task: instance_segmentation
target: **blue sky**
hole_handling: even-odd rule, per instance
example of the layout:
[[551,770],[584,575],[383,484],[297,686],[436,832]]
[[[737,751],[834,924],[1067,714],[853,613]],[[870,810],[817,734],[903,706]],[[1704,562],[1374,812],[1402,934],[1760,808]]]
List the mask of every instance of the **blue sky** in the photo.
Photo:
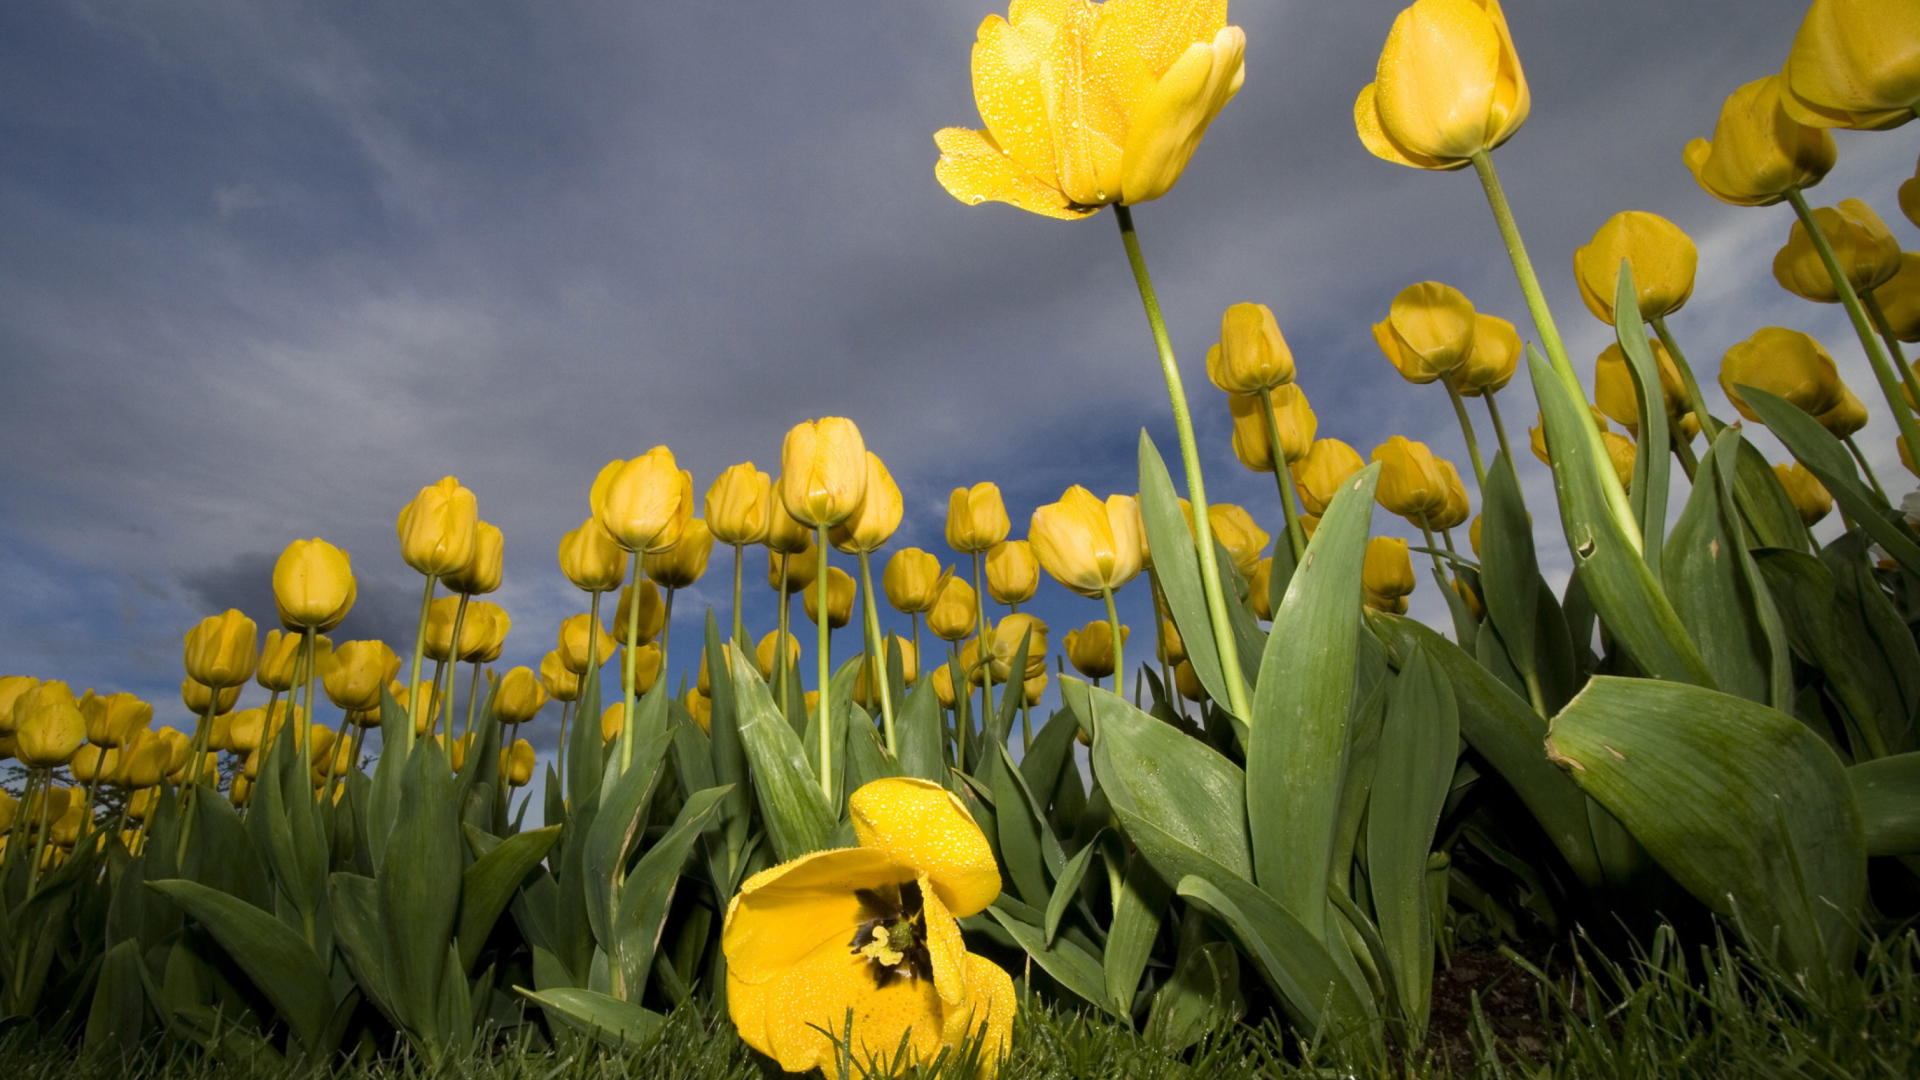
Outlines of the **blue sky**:
[[[1134,446],[1142,426],[1174,453],[1163,388],[1111,214],[1071,224],[953,200],[933,181],[934,129],[977,122],[966,71],[975,25],[995,6],[963,3],[310,5],[216,0],[146,6],[74,0],[0,7],[0,505],[0,668],[155,699],[163,722],[187,723],[177,697],[180,633],[229,604],[270,619],[269,567],[289,539],[320,535],[350,550],[361,578],[360,605],[336,635],[409,643],[419,581],[400,563],[391,521],[416,489],[457,474],[507,536],[508,663],[538,663],[561,617],[585,605],[556,570],[555,543],[586,516],[587,485],[604,462],[669,444],[701,488],[740,459],[775,472],[781,435],[798,419],[853,416],[905,490],[908,518],[895,542],[939,551],[946,494],[954,485],[998,481],[1020,534],[1033,507],[1078,482],[1100,493],[1134,490]],[[1403,285],[1439,278],[1535,337],[1472,173],[1426,174],[1373,159],[1353,135],[1350,111],[1399,4],[1242,3],[1230,15],[1248,34],[1246,89],[1223,112],[1176,190],[1135,213],[1193,398],[1214,499],[1242,503],[1277,533],[1273,484],[1233,461],[1224,398],[1206,384],[1202,359],[1226,305],[1248,299],[1273,306],[1323,431],[1366,450],[1392,433],[1423,439],[1470,470],[1443,395],[1399,381],[1367,331]],[[1585,371],[1611,335],[1577,300],[1570,253],[1619,209],[1661,212],[1695,236],[1703,258],[1693,301],[1670,321],[1708,385],[1726,348],[1766,324],[1813,332],[1875,415],[1861,440],[1899,495],[1889,418],[1841,313],[1786,295],[1768,272],[1791,211],[1725,207],[1699,190],[1680,161],[1686,140],[1709,134],[1724,95],[1781,65],[1803,4],[1618,3],[1513,0],[1506,8],[1534,96],[1532,119],[1495,157],[1574,358]],[[1893,191],[1913,169],[1916,127],[1840,135],[1841,163],[1812,199],[1866,198],[1911,246]],[[728,559],[716,552],[712,574],[678,603],[683,644],[710,602],[725,616]],[[1565,566],[1545,469],[1522,462],[1545,556]],[[1047,581],[1034,607],[1061,636],[1100,611]],[[1535,411],[1523,378],[1501,396],[1517,440]],[[772,627],[773,594],[752,586],[746,616],[758,633]],[[1122,595],[1124,617],[1146,629],[1147,600],[1141,586]],[[1430,581],[1413,610],[1446,625]]]

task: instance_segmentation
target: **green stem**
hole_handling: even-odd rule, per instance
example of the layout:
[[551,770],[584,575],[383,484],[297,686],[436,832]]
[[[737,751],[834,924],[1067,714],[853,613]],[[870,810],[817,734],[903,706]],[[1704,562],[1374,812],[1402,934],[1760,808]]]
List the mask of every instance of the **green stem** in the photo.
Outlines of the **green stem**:
[[995,712],[992,696],[992,682],[990,661],[991,643],[990,631],[991,625],[987,619],[985,602],[986,594],[982,580],[982,552],[973,552],[974,582],[977,607],[977,660],[982,674],[983,700],[983,709],[980,720],[983,728],[991,722]]
[[438,699],[432,724],[436,727],[441,704],[447,713],[447,736],[453,738],[452,721],[454,717],[452,710],[456,694],[458,665],[461,655],[461,637],[463,632],[464,616],[471,598],[469,594],[461,593],[452,627],[445,666],[447,670],[447,680],[444,692],[441,692],[436,681],[436,695]]
[[180,799],[182,814],[180,833],[176,847],[175,867],[184,867],[195,814],[199,784],[199,775],[204,763],[205,746],[212,720],[219,703],[220,688],[212,688],[212,693],[208,704],[197,724],[195,733],[190,743],[191,760],[188,766],[187,783]]
[[897,758],[898,751],[895,730],[895,720],[891,697],[889,668],[885,661],[885,648],[882,640],[871,578],[869,552],[861,551],[858,555],[861,578],[861,590],[864,596],[865,617],[868,624],[870,640],[877,645],[880,656],[877,664],[870,657],[869,680],[877,685],[883,714],[884,735],[888,752]]
[[317,632],[313,626],[307,626],[303,634],[304,670],[304,708],[296,732],[302,778],[310,776],[312,765],[311,757],[310,732],[313,719],[313,683],[317,658],[316,647]]
[[790,620],[790,597],[787,577],[790,554],[780,553],[779,605],[776,622],[777,634],[774,655],[773,674],[776,682],[775,693],[783,719],[789,715],[788,688],[788,642]]
[[1899,340],[1895,335],[1888,319],[1873,290],[1869,289],[1859,296],[1871,321],[1881,337],[1901,377],[1908,401],[1912,404],[1920,401],[1920,378],[1907,363]]
[[1124,660],[1124,643],[1121,626],[1111,588],[1103,585],[1103,596],[1112,640],[1114,659],[1114,672],[1117,686],[1123,685],[1125,669]]
[[1819,226],[1801,191],[1796,187],[1788,187],[1785,194],[1826,267],[1840,300],[1847,310],[1857,335],[1865,349],[1883,393],[1911,453],[1920,455],[1920,431],[1901,391],[1899,381],[1892,369],[1892,362],[1869,321],[1859,298],[1841,267],[1826,235]]
[[[622,682],[622,724],[619,750],[621,775],[631,766],[633,747],[633,716],[636,696],[635,689],[638,618],[640,603],[639,583],[642,579],[641,555],[636,551],[633,556],[630,580],[631,596],[624,642]],[[660,677],[665,678],[665,669],[663,661]],[[596,629],[589,626],[590,634]]]
[[[1565,349],[1488,152],[1480,149],[1471,156],[1520,286],[1549,361],[1575,402],[1581,406],[1578,417],[1594,461],[1603,463],[1610,460],[1591,412],[1589,401]],[[1644,541],[1622,484],[1609,467],[1593,470],[1610,513],[1638,553],[1644,550]]]
[[1303,555],[1307,544],[1304,528],[1301,524],[1291,484],[1291,476],[1282,450],[1271,399],[1271,390],[1263,387],[1259,392],[1271,451],[1270,459],[1286,518],[1287,534],[1296,564]]
[[420,607],[415,643],[412,659],[407,708],[409,721],[402,735],[402,756],[410,754],[414,744],[415,732],[419,723],[419,683],[424,649],[427,620],[437,577],[429,574],[426,582]]
[[1438,549],[1435,543],[1432,530],[1424,513],[1418,523],[1422,531],[1426,547],[1432,561],[1434,569],[1443,584],[1449,579],[1446,566],[1438,554]]
[[467,704],[466,715],[463,725],[463,738],[472,733],[476,710],[477,692],[478,683],[482,675],[482,663],[477,660],[472,663],[472,671],[469,684],[469,695]]
[[[567,740],[567,731],[572,714],[574,710],[575,702],[563,702],[559,731],[559,748],[556,757],[556,774],[564,784],[565,776],[565,752]],[[598,677],[598,672],[592,672],[593,677]]]
[[1860,450],[1852,436],[1847,436],[1843,440],[1870,482],[1874,490],[1882,499],[1891,505],[1891,501],[1865,456]]
[[1479,488],[1484,491],[1486,482],[1486,473],[1472,423],[1461,396],[1450,377],[1442,377],[1439,381],[1445,386],[1463,434]]
[[1483,392],[1482,396],[1494,426],[1501,453],[1514,473],[1517,483],[1517,466],[1514,460],[1505,426],[1498,408],[1494,391],[1490,388]]
[[1193,516],[1201,575],[1218,658],[1227,687],[1231,712],[1249,721],[1252,716],[1246,682],[1242,672],[1207,513],[1205,489],[1194,433],[1178,366],[1128,208],[1116,202],[1114,208],[1128,257],[1156,345],[1179,438]]
[[828,544],[827,527],[821,524],[817,529],[817,606],[816,617],[818,658],[817,719],[819,727],[819,757],[821,786],[829,807],[834,807],[836,786],[832,781],[832,751],[829,720],[830,650],[830,622]]
[[1676,421],[1669,429],[1671,447],[1681,463],[1690,483],[1694,481],[1698,466],[1698,460]]
[[[49,827],[48,817],[50,808],[51,770],[41,770],[44,774],[40,786],[42,793],[37,831],[30,865],[26,890],[26,899],[31,901],[37,890],[37,881],[44,855]],[[32,951],[15,943],[22,955],[20,966],[23,975],[26,967],[26,954]],[[29,784],[28,789],[30,794],[33,786]],[[149,817],[153,816],[150,809]]]
[[736,543],[734,547],[735,555],[733,581],[733,636],[737,649],[744,647],[751,650],[751,643],[746,641],[744,627],[743,614],[741,609],[743,590],[743,546]]
[[1709,446],[1718,436],[1723,427],[1709,412],[1697,379],[1684,353],[1668,328],[1663,316],[1657,316],[1650,321],[1659,339],[1664,345],[1681,377],[1689,402],[1703,433],[1707,438]]

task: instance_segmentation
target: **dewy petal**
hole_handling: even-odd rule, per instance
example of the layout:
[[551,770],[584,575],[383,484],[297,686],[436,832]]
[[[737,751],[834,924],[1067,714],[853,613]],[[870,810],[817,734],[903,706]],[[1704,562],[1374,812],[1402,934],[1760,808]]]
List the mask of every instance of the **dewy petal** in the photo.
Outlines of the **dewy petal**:
[[1120,49],[1139,57],[1151,79],[1156,80],[1167,72],[1194,43],[1212,41],[1226,24],[1228,4],[1223,0],[1109,0],[1100,7],[1094,37],[1100,52],[1108,48]]
[[737,972],[730,967],[727,973],[727,1002],[728,1014],[742,1040],[760,1052],[772,1055],[772,1045],[767,1033],[766,1016],[766,1000],[770,984],[766,982],[749,983],[739,978]]
[[1491,19],[1499,36],[1500,46],[1499,61],[1492,110],[1489,115],[1487,129],[1487,149],[1497,148],[1513,136],[1525,122],[1530,111],[1530,93],[1499,0],[1483,0],[1482,5]]
[[985,201],[1000,201],[1037,214],[1071,221],[1097,213],[1099,208],[1074,206],[1057,190],[1021,171],[993,140],[990,132],[948,127],[936,133],[935,139],[941,155],[936,166],[936,177],[949,193],[964,203],[975,206]]
[[943,1032],[941,1002],[930,980],[897,978],[883,988],[877,985],[870,961],[841,942],[828,942],[783,971],[767,989],[764,1014],[770,1055],[787,1071],[831,1070],[834,1057],[833,1039],[845,1038],[849,1011],[852,1019],[852,1053],[856,1061],[891,1060],[903,1035],[907,1035],[912,1059],[924,1063],[937,1056]]
[[965,1000],[968,992],[966,963],[967,951],[957,923],[940,898],[928,875],[921,874],[918,879],[922,895],[925,942],[932,971],[932,979],[941,1002],[950,1006]]
[[1127,130],[1127,115],[1105,86],[1096,86],[1091,59],[1095,8],[1084,0],[1035,0],[1031,15],[1015,20],[1016,29],[1028,34],[1040,52],[1040,83],[1046,127],[1054,140],[1059,189],[1069,199],[1084,206],[1116,201],[1120,191],[1121,142]]
[[862,847],[816,852],[759,873],[746,881],[730,903],[723,929],[722,944],[731,975],[748,982],[761,982],[781,972],[825,944],[837,943],[843,950],[863,918],[855,891],[914,880],[915,869],[884,850]]
[[1238,27],[1224,27],[1211,42],[1193,44],[1168,71],[1141,107],[1127,136],[1122,168],[1122,202],[1130,204],[1156,199],[1173,187],[1193,155],[1213,118],[1238,91],[1244,80],[1245,35]]
[[1370,82],[1362,90],[1355,103],[1354,116],[1356,131],[1364,146],[1377,157],[1398,164],[1435,171],[1448,171],[1465,167],[1470,162],[1464,159],[1442,159],[1414,153],[1396,143],[1381,125],[1378,109],[1376,84]]
[[[1031,176],[1042,184],[1060,190],[1059,169],[1053,136],[1048,129],[1041,79],[1043,44],[1035,42],[1031,33],[991,14],[981,23],[972,55],[972,79],[976,105],[994,144],[1012,160],[1018,171]],[[1031,5],[1017,3],[1010,13],[1019,19]]]
[[1129,495],[1115,494],[1106,499],[1107,520],[1113,536],[1114,563],[1106,581],[1110,588],[1117,589],[1137,576],[1141,569],[1141,554],[1144,549],[1141,518],[1135,498]]
[[968,1000],[947,1009],[943,1018],[943,1043],[958,1048],[984,1027],[978,1078],[989,1080],[995,1076],[1008,1051],[1011,1028],[1018,1003],[1009,975],[994,962],[970,953],[965,958],[967,965]]
[[1376,82],[1377,107],[1383,129],[1401,146],[1416,154],[1445,159],[1464,159],[1487,146],[1488,128],[1500,66],[1501,38],[1489,14],[1471,0],[1420,0],[1396,17],[1378,62]]
[[954,796],[936,783],[912,778],[889,778],[868,783],[849,796],[849,813],[862,849],[925,875],[943,903],[955,917],[966,917],[984,910],[1000,893],[1001,883],[994,857],[978,824]]

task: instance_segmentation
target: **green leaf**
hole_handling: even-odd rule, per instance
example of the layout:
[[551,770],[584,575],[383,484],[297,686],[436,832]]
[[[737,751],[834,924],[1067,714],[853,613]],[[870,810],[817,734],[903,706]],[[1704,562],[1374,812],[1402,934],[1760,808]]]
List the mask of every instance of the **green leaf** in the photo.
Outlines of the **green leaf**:
[[463,867],[462,842],[454,799],[455,783],[438,745],[431,738],[418,740],[408,762],[399,815],[393,827],[377,879],[380,917],[384,935],[389,1002],[406,1032],[433,1056],[457,1033],[442,1030],[439,994],[458,915]]
[[1512,463],[1504,454],[1497,454],[1488,472],[1481,519],[1481,541],[1483,598],[1488,620],[1497,630],[1515,669],[1523,674],[1535,670],[1533,629],[1540,578],[1530,522]]
[[[1616,337],[1624,354],[1637,399],[1637,440],[1642,451],[1636,454],[1629,499],[1643,538],[1664,536],[1672,460],[1665,393],[1657,362],[1647,339],[1644,324],[1635,318],[1616,320]],[[1638,311],[1638,295],[1628,260],[1622,257],[1616,281],[1616,311]],[[1663,573],[1661,544],[1652,542],[1645,545],[1645,563],[1654,580],[1667,580]]]
[[271,915],[239,899],[189,880],[150,881],[147,886],[165,895],[205,927],[273,1005],[297,1039],[310,1049],[320,1043],[335,1003],[326,970],[310,946],[297,933]]
[[1043,929],[1016,917],[997,903],[987,911],[999,923],[1044,971],[1072,993],[1118,1017],[1126,1015],[1105,995],[1103,971],[1100,964],[1082,948],[1069,939],[1061,938],[1048,945]]
[[941,710],[929,676],[921,679],[907,696],[896,715],[896,732],[899,744],[899,763],[902,775],[943,783],[946,774],[945,739]]
[[[720,811],[728,867],[737,872],[749,838],[752,817],[745,750],[740,740],[734,690],[731,678],[718,671],[709,671],[709,682],[711,710],[709,728],[710,750],[714,785],[727,785],[730,791]],[[722,656],[721,637],[713,611],[708,609],[705,633],[707,656]],[[735,642],[733,648],[744,655],[753,652],[753,642]],[[722,885],[727,892],[739,882],[737,877]],[[736,559],[742,553],[736,548]]]
[[1743,439],[1735,465],[1734,495],[1743,520],[1750,530],[1748,546],[1780,548],[1801,552],[1808,551],[1808,534],[1797,509],[1781,484],[1771,465],[1750,441]]
[[1869,855],[1920,855],[1920,752],[1910,752],[1855,765],[1847,771],[1864,822],[1866,850]]
[[378,888],[374,878],[346,872],[336,872],[329,877],[329,896],[337,943],[348,962],[357,984],[379,1011],[397,1027],[400,1022],[391,1008],[385,958],[385,942],[380,919]]
[[461,971],[471,973],[492,927],[527,875],[535,870],[559,836],[560,826],[515,834],[494,846],[491,851],[474,861],[464,870],[461,905],[456,936],[460,946]]
[[517,991],[540,1006],[551,1020],[591,1037],[609,1049],[633,1051],[645,1047],[657,1036],[664,1024],[664,1017],[652,1011],[607,995],[584,989],[557,987],[535,991],[519,985]]
[[1745,546],[1739,521],[1731,515],[1731,500],[1722,486],[1722,475],[1738,450],[1739,429],[1728,426],[1708,452],[1697,471],[1692,493],[1665,546],[1665,589],[1679,618],[1699,650],[1720,690],[1778,708],[1784,703],[1770,698],[1772,687],[1770,641],[1762,626],[1755,595],[1743,569]]
[[1327,935],[1327,891],[1348,748],[1362,597],[1361,573],[1380,467],[1375,463],[1342,483],[1313,537],[1274,620],[1255,700],[1247,758],[1246,801],[1252,836],[1254,878],[1319,939]]
[[1209,941],[1180,951],[1171,979],[1155,993],[1145,1032],[1148,1038],[1175,1050],[1184,1050],[1198,1042],[1209,1032],[1229,1027],[1246,1013],[1246,1001],[1241,991],[1238,953],[1225,941]]
[[837,809],[829,806],[794,730],[774,705],[770,692],[744,654],[732,656],[732,676],[739,719],[739,731],[765,825],[776,858],[782,862],[829,847],[838,819]]
[[[629,768],[622,774],[617,758],[610,758],[600,789],[602,802],[584,839],[582,886],[593,936],[603,949],[610,949],[614,934],[613,925],[619,902],[618,885],[628,860],[646,823],[648,808],[666,771],[665,760],[675,734],[671,727],[645,728],[655,733],[643,742],[637,738]],[[657,681],[646,697],[665,712],[664,679]],[[635,713],[645,716],[648,709],[643,705]]]
[[[603,777],[607,745],[601,737],[601,680],[596,677],[583,680],[583,688],[575,707],[575,721],[569,736],[565,762],[567,800],[575,814],[580,814],[582,806],[596,799],[599,785]],[[623,700],[621,660],[616,659],[615,685]]]
[[1143,428],[1139,445],[1140,509],[1154,566],[1169,612],[1181,636],[1187,657],[1209,698],[1223,705],[1230,700],[1206,603],[1196,545],[1162,457]]
[[[1154,943],[1169,905],[1172,889],[1150,865],[1146,857],[1136,853],[1126,858],[1125,872],[1120,879],[1120,887],[1113,901],[1113,914],[1103,952],[1104,983],[1109,998],[1120,1008],[1129,1012],[1137,989],[1150,959]],[[1115,857],[1110,853],[1102,857],[1111,859]]]
[[1072,901],[1077,895],[1096,849],[1096,844],[1089,843],[1067,862],[1045,906],[1044,931],[1044,943],[1050,947],[1057,933],[1060,921]]
[[1553,721],[1547,750],[1589,794],[1607,808],[1679,883],[1719,915],[1737,920],[1754,948],[1766,948],[1776,930],[1785,961],[1819,985],[1850,966],[1865,893],[1866,851],[1861,816],[1845,771],[1829,749],[1801,723],[1785,714],[1731,695],[1660,681],[1600,676]]
[[610,951],[614,962],[620,965],[629,998],[637,1000],[643,991],[674,888],[695,842],[720,811],[730,788],[717,787],[697,791],[686,800],[666,834],[642,857],[620,887]]

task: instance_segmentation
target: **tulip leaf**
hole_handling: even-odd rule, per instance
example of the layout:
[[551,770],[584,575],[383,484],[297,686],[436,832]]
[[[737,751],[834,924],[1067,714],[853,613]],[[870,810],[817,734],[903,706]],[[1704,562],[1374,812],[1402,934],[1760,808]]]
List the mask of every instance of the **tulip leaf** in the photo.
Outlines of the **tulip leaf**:
[[643,992],[675,886],[697,839],[718,814],[730,789],[716,786],[692,793],[681,807],[671,827],[639,861],[620,887],[610,950],[614,962],[620,965],[629,1000],[638,1000]]
[[1254,878],[1319,939],[1327,936],[1327,890],[1346,766],[1361,620],[1362,569],[1380,466],[1375,462],[1341,484],[1307,548],[1280,609],[1276,610],[1255,702],[1247,755],[1246,800],[1252,839]]
[[1749,530],[1749,546],[1780,548],[1801,552],[1807,552],[1809,534],[1796,508],[1769,462],[1749,440],[1742,439],[1735,465],[1734,495],[1743,520]]
[[[1664,537],[1672,459],[1665,391],[1657,361],[1648,342],[1644,323],[1636,318],[1617,318],[1615,335],[1624,355],[1637,398],[1637,444],[1629,499],[1643,537]],[[1628,258],[1621,259],[1616,282],[1615,312],[1638,311],[1638,296]],[[1657,541],[1645,544],[1644,558],[1652,578],[1664,581],[1661,546]]]
[[[591,826],[584,837],[583,886],[593,936],[603,949],[611,948],[614,920],[619,906],[619,884],[628,859],[646,825],[649,806],[666,772],[665,759],[674,737],[672,728],[647,728],[656,732],[644,742],[636,742],[629,769],[620,773],[617,758],[610,758],[600,789],[601,801]],[[646,697],[663,711],[667,702],[664,693],[665,679],[657,680]],[[644,716],[645,705],[635,711]]]
[[1488,471],[1481,520],[1482,586],[1487,618],[1497,630],[1515,669],[1524,676],[1536,672],[1533,631],[1540,578],[1530,521],[1511,459],[1499,452]]
[[1092,858],[1097,849],[1095,844],[1089,843],[1068,860],[1046,903],[1044,925],[1044,945],[1051,946],[1057,933],[1060,922],[1072,900],[1077,896]]
[[1105,995],[1103,971],[1099,962],[1077,943],[1064,937],[1047,944],[1044,930],[1015,916],[998,903],[987,911],[1014,939],[1017,944],[1050,976],[1071,993],[1117,1017],[1126,1015]]
[[[738,882],[737,874],[750,834],[752,819],[745,752],[740,740],[732,679],[710,669],[709,678],[710,719],[709,730],[713,783],[730,787],[720,813],[724,828],[724,843],[730,880],[721,884],[729,893]],[[709,607],[705,631],[707,656],[722,656],[720,633],[714,612]],[[732,649],[747,654],[753,650],[752,642],[733,642]]]
[[1187,658],[1209,698],[1223,704],[1231,701],[1209,615],[1193,535],[1165,464],[1147,432],[1142,430],[1139,448],[1140,510],[1153,562],[1152,567],[1186,651]]
[[605,994],[580,988],[556,987],[538,990],[517,986],[517,991],[540,1006],[550,1020],[590,1037],[609,1049],[633,1051],[648,1045],[659,1033],[666,1019],[658,1013]]
[[444,1048],[451,1033],[440,1028],[442,975],[455,929],[460,901],[463,847],[454,800],[455,781],[437,743],[431,739],[418,740],[408,762],[400,807],[377,879],[380,919],[384,936],[389,1002],[407,1035],[428,1048]]
[[1866,847],[1869,855],[1920,855],[1920,752],[1910,752],[1855,765],[1847,771],[1864,822]]
[[898,758],[902,775],[938,782],[943,781],[946,775],[945,738],[943,719],[931,677],[923,677],[912,689],[896,712],[896,733],[898,741]]
[[346,872],[336,872],[329,877],[330,911],[333,916],[336,940],[352,971],[356,983],[380,1012],[397,1027],[401,1024],[390,1004],[377,884],[374,878]]
[[[1883,666],[1879,643],[1855,610],[1841,600],[1834,575],[1819,558],[1797,551],[1765,548],[1755,553],[1756,562],[1780,611],[1792,651],[1806,663],[1819,669],[1840,709],[1853,745],[1871,745],[1861,735],[1869,724],[1884,742],[1884,732],[1905,730],[1907,711],[1897,679]],[[1904,635],[1911,648],[1911,635]]]
[[335,1007],[326,967],[299,934],[271,915],[237,898],[189,880],[148,881],[148,886],[166,896],[206,928],[274,1006],[299,1041],[310,1050],[319,1045]]
[[1866,886],[1866,848],[1861,814],[1846,773],[1832,751],[1800,722],[1783,713],[1732,695],[1653,680],[1599,676],[1552,722],[1547,751],[1586,791],[1611,812],[1674,878],[1717,914],[1735,921],[1753,947],[1764,949],[1777,933],[1783,960],[1818,985],[1850,967]]
[[[608,744],[603,740],[601,726],[601,679],[596,676],[583,678],[581,693],[575,705],[573,727],[566,750],[565,775],[567,800],[574,814],[579,814],[583,806],[596,798],[603,773]],[[616,670],[616,685],[624,673]],[[616,669],[623,661],[616,658]]]
[[1612,469],[1610,462],[1594,458],[1604,452],[1587,439],[1582,412],[1586,408],[1532,346],[1527,347],[1527,356],[1544,421],[1563,527],[1575,565],[1596,611],[1616,640],[1649,676],[1713,687],[1712,675],[1626,529],[1609,511],[1598,469]]
[[1000,853],[1022,897],[1036,908],[1044,908],[1051,894],[1045,882],[1049,873],[1057,877],[1064,869],[1065,859],[1044,817],[1044,807],[1036,800],[1003,744],[997,748],[1001,759],[1000,768],[993,772],[992,779]]
[[1740,523],[1731,513],[1731,500],[1725,486],[1740,436],[1737,428],[1727,427],[1709,450],[1696,473],[1693,490],[1665,545],[1665,591],[1692,639],[1697,643],[1719,689],[1778,708],[1786,703],[1773,695],[1771,642],[1761,622],[1760,602],[1772,611],[1771,594],[1755,591],[1744,570],[1746,550]]
[[1130,1013],[1135,994],[1152,954],[1154,944],[1170,902],[1172,890],[1143,855],[1136,853],[1127,857],[1118,892],[1113,901],[1113,914],[1104,945],[1103,964],[1106,990],[1110,1000]]
[[829,847],[839,814],[829,805],[795,731],[775,706],[768,688],[743,653],[730,657],[739,728],[766,831],[776,859],[783,862]]
[[139,943],[129,939],[107,950],[101,958],[92,1000],[87,1012],[83,1044],[92,1051],[111,1045],[125,1056],[138,1050],[145,1013],[146,996],[140,969],[143,962]]
[[1241,991],[1238,954],[1229,942],[1200,940],[1184,935],[1171,978],[1155,993],[1144,1033],[1148,1040],[1181,1052],[1199,1042],[1208,1033],[1229,1027],[1246,1013],[1246,999]]
[[468,866],[463,873],[462,899],[456,936],[460,946],[461,971],[471,973],[483,946],[499,916],[529,873],[533,872],[558,838],[560,827],[553,826],[510,836]]

